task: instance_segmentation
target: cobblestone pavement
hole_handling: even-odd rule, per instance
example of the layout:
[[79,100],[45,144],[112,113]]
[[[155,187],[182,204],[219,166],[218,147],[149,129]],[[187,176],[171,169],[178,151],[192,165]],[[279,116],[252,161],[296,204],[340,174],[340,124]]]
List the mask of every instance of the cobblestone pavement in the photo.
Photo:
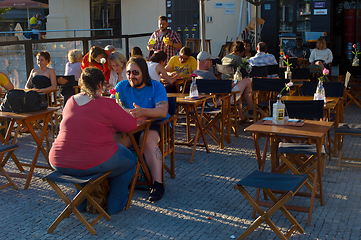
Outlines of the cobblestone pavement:
[[[95,225],[97,236],[92,236],[74,215],[62,221],[52,234],[48,234],[47,229],[65,206],[48,184],[41,179],[49,170],[35,169],[35,175],[28,190],[23,189],[26,180],[17,178],[13,179],[21,187],[18,191],[10,187],[0,190],[0,239],[208,239],[232,239],[232,236],[238,237],[250,224],[253,220],[251,216],[252,208],[238,191],[233,190],[234,184],[251,171],[257,168],[254,145],[251,135],[239,129],[240,137],[232,137],[231,144],[225,144],[225,149],[221,150],[208,138],[211,153],[207,154],[204,149],[198,149],[193,164],[189,163],[190,155],[182,154],[176,154],[176,178],[172,179],[166,174],[166,193],[161,201],[154,203],[147,202],[148,191],[136,190],[132,202],[131,207],[127,210],[112,216],[111,221],[101,220]],[[361,180],[360,175],[361,169],[344,167],[341,171],[337,171],[337,159],[333,157],[331,162],[327,160],[324,178],[325,205],[321,206],[316,199],[311,225],[307,226],[307,213],[291,212],[304,229],[304,234],[294,234],[292,239],[360,239],[361,229],[361,190]],[[20,161],[30,161],[35,151],[35,145],[28,135],[23,135],[18,141],[20,148],[15,152]],[[361,138],[352,137],[345,140],[344,153],[360,157]],[[250,235],[249,239],[278,239],[267,225],[263,224]],[[355,106],[350,106],[345,109],[345,122],[361,123],[361,110]],[[272,218],[276,225],[285,229],[291,227],[288,221],[281,213],[276,213]],[[309,204],[309,199],[294,197],[292,203]],[[178,123],[177,128],[177,136],[181,138],[184,133],[184,124]],[[6,166],[7,171],[15,171],[14,165],[11,160]],[[74,196],[75,190],[67,185],[64,191]],[[84,213],[86,219],[94,216],[89,213]],[[268,155],[266,170],[270,168],[270,163]],[[4,177],[0,177],[0,184],[5,183]],[[185,151],[186,147],[181,148],[177,148]]]

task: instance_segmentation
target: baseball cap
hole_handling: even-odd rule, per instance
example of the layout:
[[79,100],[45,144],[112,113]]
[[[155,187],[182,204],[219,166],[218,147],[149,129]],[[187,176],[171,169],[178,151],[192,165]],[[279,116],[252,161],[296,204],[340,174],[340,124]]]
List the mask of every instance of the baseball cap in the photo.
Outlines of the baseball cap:
[[208,52],[204,51],[201,51],[197,56],[197,60],[200,61],[202,61],[208,59],[214,59],[217,57],[211,56]]

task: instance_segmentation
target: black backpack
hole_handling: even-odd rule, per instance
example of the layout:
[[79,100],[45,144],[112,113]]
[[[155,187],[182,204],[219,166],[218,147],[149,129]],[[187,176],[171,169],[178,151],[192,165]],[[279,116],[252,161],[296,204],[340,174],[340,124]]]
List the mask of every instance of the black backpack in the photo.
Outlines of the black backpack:
[[41,94],[37,92],[32,90],[28,91],[26,91],[19,89],[11,89],[13,90],[9,90],[0,106],[0,111],[19,113],[35,111],[38,111],[42,109],[46,109],[48,107],[48,103],[47,103],[45,94],[41,93]]

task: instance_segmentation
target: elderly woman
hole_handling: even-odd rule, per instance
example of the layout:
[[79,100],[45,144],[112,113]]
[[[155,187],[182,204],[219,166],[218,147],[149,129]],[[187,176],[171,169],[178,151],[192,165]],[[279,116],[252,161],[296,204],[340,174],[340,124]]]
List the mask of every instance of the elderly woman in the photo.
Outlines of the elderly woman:
[[329,69],[331,67],[330,66],[331,61],[332,63],[333,57],[331,50],[328,48],[327,47],[326,41],[324,37],[320,37],[317,41],[316,46],[317,48],[312,50],[309,60],[309,61],[311,64],[315,64],[320,66],[322,70],[325,68]]
[[38,53],[36,57],[39,68],[35,69],[32,69],[26,84],[25,87],[27,89],[37,89],[37,91],[41,93],[56,90],[57,86],[56,79],[56,75],[54,69],[47,67],[49,66],[51,62],[51,58],[50,53],[46,51],[43,51]]
[[[81,86],[82,93],[72,96],[64,108],[63,113],[63,119],[60,126],[60,132],[53,145],[49,154],[49,160],[54,169],[63,174],[75,176],[84,176],[113,171],[109,176],[109,195],[107,201],[107,210],[108,214],[115,214],[122,210],[126,204],[128,193],[128,186],[134,174],[136,161],[132,153],[124,146],[115,142],[114,138],[115,132],[131,132],[137,128],[136,119],[126,112],[112,99],[101,96],[104,80],[104,75],[99,69],[92,67],[84,69],[79,81]],[[77,209],[81,211],[85,210],[86,202],[84,201]]]
[[[110,54],[110,52],[105,50],[102,48],[98,46],[93,46],[90,50],[84,57],[81,66],[82,70],[86,68],[87,67],[92,66],[97,68],[101,70],[105,76],[105,80],[106,80],[108,84],[110,76],[110,71],[109,67],[108,58]],[[106,60],[103,63],[102,60]]]
[[124,55],[118,52],[112,52],[109,56],[109,67],[111,71],[110,75],[109,84],[111,88],[115,87],[117,84],[119,82],[123,80],[127,80],[125,68],[127,61],[127,60],[124,56]]

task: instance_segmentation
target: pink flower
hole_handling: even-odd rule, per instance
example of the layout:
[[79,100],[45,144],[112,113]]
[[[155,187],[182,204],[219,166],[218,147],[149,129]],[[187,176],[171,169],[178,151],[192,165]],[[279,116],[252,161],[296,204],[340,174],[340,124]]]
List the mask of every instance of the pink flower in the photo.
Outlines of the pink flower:
[[323,75],[328,75],[329,74],[329,70],[326,68],[324,68],[323,71]]
[[114,95],[116,93],[116,89],[114,88],[112,89],[111,90],[110,88],[109,93]]
[[195,77],[198,77],[198,75],[194,73],[193,73],[189,76],[193,78]]
[[356,44],[353,44],[353,48],[356,48]]
[[287,83],[288,88],[289,87],[292,87],[293,86],[293,82],[291,82]]

